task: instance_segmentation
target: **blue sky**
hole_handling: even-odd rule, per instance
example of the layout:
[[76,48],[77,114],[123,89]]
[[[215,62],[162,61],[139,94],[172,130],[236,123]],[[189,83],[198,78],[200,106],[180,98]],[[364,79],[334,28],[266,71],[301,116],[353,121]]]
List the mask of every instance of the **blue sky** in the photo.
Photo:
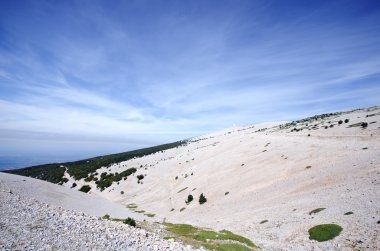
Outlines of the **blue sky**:
[[266,121],[291,120],[320,113],[380,104],[380,1],[355,1],[174,1],[0,1],[0,156],[23,152],[32,154],[46,152],[107,153],[169,142],[229,127],[234,124],[243,125]]

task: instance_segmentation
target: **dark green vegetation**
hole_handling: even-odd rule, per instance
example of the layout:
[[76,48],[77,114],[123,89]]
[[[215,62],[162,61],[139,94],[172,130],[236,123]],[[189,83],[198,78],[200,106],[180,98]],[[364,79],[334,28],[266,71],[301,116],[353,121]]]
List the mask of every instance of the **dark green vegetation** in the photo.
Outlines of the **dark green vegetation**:
[[156,214],[148,213],[143,215],[146,215],[144,216],[150,217],[154,217],[155,215]]
[[102,217],[102,218],[108,220],[110,219],[110,215],[107,214]]
[[352,215],[354,213],[351,211],[344,213],[344,215]]
[[320,242],[327,241],[332,239],[339,235],[343,229],[339,225],[333,224],[321,224],[323,225],[318,225],[313,227],[308,231],[309,233],[309,239],[314,240],[316,240]]
[[130,168],[120,173],[117,172],[113,174],[114,173],[111,173],[107,174],[107,172],[103,172],[100,177],[100,180],[94,182],[97,184],[97,188],[98,188],[102,191],[106,188],[112,185],[113,182],[117,182],[130,175],[136,172],[138,170],[135,168]]
[[132,209],[134,209],[138,207],[136,204],[132,203],[130,204],[129,205],[128,203],[127,208]]
[[102,219],[115,221],[120,222],[124,222],[122,223],[127,224],[131,226],[136,227],[136,221],[132,218],[129,217],[125,219],[111,218],[110,215],[107,214],[103,216]]
[[242,236],[238,235],[226,230],[224,230],[217,232],[211,230],[199,228],[191,225],[185,224],[180,224],[164,223],[166,230],[174,234],[178,238],[182,240],[183,242],[188,243],[198,248],[198,247],[202,246],[209,250],[228,251],[247,251],[257,247],[252,241]]
[[202,192],[199,198],[199,202],[201,205],[207,202],[207,200],[205,196],[204,196]]
[[189,188],[187,187],[186,187],[182,189],[177,192],[178,193],[179,193]]
[[134,219],[129,217],[122,222],[125,224],[127,224],[131,226],[136,227],[136,223]]
[[225,192],[225,195],[228,195],[229,193],[230,192]]
[[79,191],[87,193],[91,190],[91,187],[88,185],[83,185],[79,190]]
[[190,195],[188,195],[188,197],[186,201],[184,202],[187,204],[189,204],[192,200],[193,202],[193,197],[190,193]]
[[320,212],[326,209],[327,208],[319,208],[315,209],[309,212],[309,215],[315,214]]
[[151,147],[127,152],[96,157],[72,162],[56,163],[34,166],[20,169],[3,171],[5,172],[25,176],[36,178],[54,183],[59,183],[63,181],[64,173],[67,167],[67,172],[77,180],[90,176],[98,169],[105,166],[110,166],[115,163],[118,163],[129,160],[136,157],[141,157],[165,150],[181,146],[187,144],[187,140]]
[[268,222],[268,220],[263,220],[258,224],[263,224]]

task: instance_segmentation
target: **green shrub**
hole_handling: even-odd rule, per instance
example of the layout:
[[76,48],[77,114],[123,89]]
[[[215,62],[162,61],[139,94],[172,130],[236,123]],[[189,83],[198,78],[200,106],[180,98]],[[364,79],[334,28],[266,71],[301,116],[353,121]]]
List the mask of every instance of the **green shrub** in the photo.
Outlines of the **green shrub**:
[[327,208],[319,208],[315,209],[309,212],[309,215],[315,214],[320,212],[326,209]]
[[349,121],[349,119],[345,119],[344,122],[344,123],[348,123]]
[[71,187],[72,188],[76,187],[78,185],[75,183],[73,183]]
[[327,241],[332,239],[339,235],[343,229],[342,228],[341,226],[334,224],[321,224],[323,225],[318,225],[313,227],[308,231],[309,233],[309,239],[311,240],[315,240],[321,242]]
[[107,214],[102,217],[102,218],[108,220],[110,219],[110,215]]
[[137,177],[138,181],[139,181],[143,179],[144,179],[144,175],[140,174],[141,175],[137,175]]
[[351,211],[344,213],[344,215],[350,215],[354,213]]
[[101,175],[100,180],[96,181],[97,188],[98,188],[102,191],[106,188],[112,185],[113,182],[118,182],[124,178],[125,178],[136,172],[138,170],[135,168],[130,168],[120,173],[116,172],[115,174],[111,173],[103,172]]
[[207,200],[205,196],[204,196],[202,192],[199,198],[199,202],[201,205],[207,202]]
[[178,193],[179,193],[189,188],[187,187],[186,187],[182,189],[177,192]]
[[129,217],[122,222],[125,224],[127,224],[131,226],[136,227],[136,223],[134,219]]
[[228,195],[229,193],[230,192],[225,192],[225,195]]
[[79,190],[79,191],[87,193],[91,190],[91,187],[88,185],[83,185]]
[[268,222],[268,220],[263,220],[258,224],[263,224]]
[[190,193],[190,195],[188,195],[188,197],[186,201],[184,202],[187,204],[189,204],[192,200],[193,202],[193,197]]

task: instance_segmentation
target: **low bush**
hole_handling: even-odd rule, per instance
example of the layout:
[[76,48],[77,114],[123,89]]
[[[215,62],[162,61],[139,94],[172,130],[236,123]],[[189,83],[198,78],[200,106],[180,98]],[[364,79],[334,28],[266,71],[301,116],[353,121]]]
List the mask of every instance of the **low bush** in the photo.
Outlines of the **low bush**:
[[122,222],[125,224],[127,224],[131,226],[136,227],[136,223],[134,219],[129,217]]
[[309,212],[309,215],[315,214],[320,212],[326,209],[327,208],[319,208],[315,209]]
[[187,200],[185,200],[185,203],[188,204],[192,201],[193,201],[193,196],[190,194],[189,193]]
[[338,236],[341,232],[343,230],[341,226],[334,224],[321,224],[323,225],[318,225],[313,227],[308,231],[309,233],[309,239],[311,240],[315,240],[319,242],[322,242],[330,240]]
[[201,205],[207,202],[207,200],[205,196],[204,196],[202,192],[199,198],[199,202]]

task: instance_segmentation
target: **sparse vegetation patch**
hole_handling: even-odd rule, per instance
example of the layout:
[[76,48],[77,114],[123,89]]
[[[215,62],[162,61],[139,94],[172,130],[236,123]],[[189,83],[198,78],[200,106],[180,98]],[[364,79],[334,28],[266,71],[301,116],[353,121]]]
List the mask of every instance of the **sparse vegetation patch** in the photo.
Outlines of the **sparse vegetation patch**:
[[318,225],[313,227],[308,231],[309,233],[309,239],[311,240],[315,240],[321,242],[327,241],[332,239],[338,236],[341,232],[343,230],[342,227],[336,224],[321,224],[323,225]]
[[167,227],[166,230],[174,234],[186,243],[190,243],[195,244],[196,247],[202,246],[209,250],[228,251],[247,251],[258,247],[250,240],[242,236],[238,235],[226,230],[223,230],[219,232],[212,231],[212,230],[195,227],[191,225],[186,224],[182,224],[162,223]]
[[315,214],[320,212],[326,209],[327,208],[317,208],[309,212],[309,215]]
[[189,188],[187,187],[186,187],[182,189],[177,192],[178,193],[179,193]]

